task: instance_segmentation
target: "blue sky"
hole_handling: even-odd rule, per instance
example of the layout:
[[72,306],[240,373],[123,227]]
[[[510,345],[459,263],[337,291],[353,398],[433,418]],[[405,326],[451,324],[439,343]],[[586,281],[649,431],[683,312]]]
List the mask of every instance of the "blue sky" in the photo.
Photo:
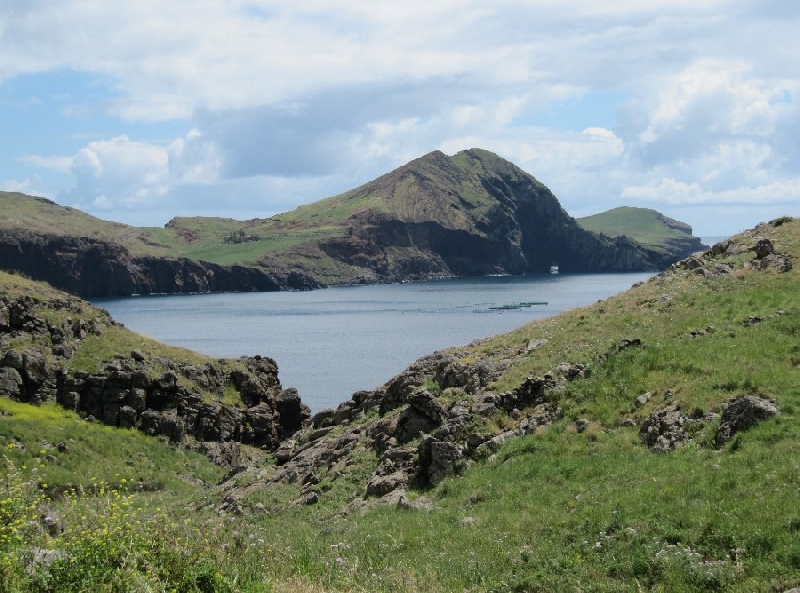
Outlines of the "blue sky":
[[159,227],[174,216],[211,215],[241,219],[270,216],[355,187],[434,149],[452,154],[472,146],[492,150],[523,168],[552,189],[570,215],[583,216],[621,205],[650,207],[690,224],[699,236],[726,236],[782,214],[800,216],[800,69],[795,40],[800,26],[800,3],[790,0],[524,0],[426,0],[386,1],[182,0],[111,3],[100,0],[0,0],[0,189],[44,196],[108,220]]

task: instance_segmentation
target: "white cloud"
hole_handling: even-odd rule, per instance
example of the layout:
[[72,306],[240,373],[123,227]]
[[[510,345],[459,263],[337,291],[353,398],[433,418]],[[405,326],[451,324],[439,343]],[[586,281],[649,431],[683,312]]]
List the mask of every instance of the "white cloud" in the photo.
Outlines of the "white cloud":
[[26,165],[33,167],[50,169],[64,173],[70,172],[73,163],[73,159],[69,157],[57,156],[52,156],[46,157],[34,155],[25,155],[20,157],[20,161]]
[[[88,73],[105,85],[99,99],[74,100],[62,110],[73,119],[122,118],[106,140],[91,142],[56,156],[23,156],[23,166],[73,173],[75,184],[63,196],[128,216],[145,206],[214,212],[214,199],[243,213],[270,211],[345,190],[438,147],[448,153],[475,146],[497,151],[549,185],[570,212],[588,213],[632,200],[671,209],[718,203],[764,206],[765,202],[793,205],[800,168],[800,65],[794,51],[800,8],[780,0],[576,0],[567,4],[556,0],[345,2],[333,0],[185,0],[114,3],[91,1],[5,3],[0,8],[0,83],[23,73],[62,71]],[[182,118],[189,133],[171,131],[159,141],[142,139],[126,129],[126,122],[155,122]],[[590,109],[599,96],[628,98],[616,113]]]
[[622,193],[623,197],[635,200],[653,201],[671,205],[702,204],[745,204],[752,205],[777,204],[796,207],[800,202],[800,178],[789,179],[754,187],[740,187],[716,192],[706,190],[698,183],[686,183],[675,179],[665,178],[655,185],[626,187]]

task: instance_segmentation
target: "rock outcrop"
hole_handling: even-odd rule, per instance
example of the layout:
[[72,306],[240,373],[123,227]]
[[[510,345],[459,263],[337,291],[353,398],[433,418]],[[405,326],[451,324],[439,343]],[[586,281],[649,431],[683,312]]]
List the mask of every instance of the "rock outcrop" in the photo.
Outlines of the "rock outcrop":
[[[438,277],[538,273],[547,272],[555,262],[563,272],[605,272],[658,271],[676,260],[683,251],[670,248],[652,250],[623,236],[609,237],[586,230],[565,212],[552,192],[535,178],[509,162],[485,150],[470,149],[449,157],[436,150],[354,190],[273,218],[242,222],[242,227],[261,229],[262,234],[234,233],[235,241],[227,241],[219,236],[226,223],[218,221],[187,229],[176,218],[166,225],[163,244],[149,232],[100,220],[41,198],[0,192],[0,198],[8,201],[10,214],[0,218],[0,268],[14,270],[83,297],[120,296],[135,294],[240,291],[303,290],[334,284],[398,282]],[[168,255],[200,251],[220,262],[247,257],[246,265],[226,266]],[[25,210],[36,225],[20,225],[12,209]],[[233,251],[237,241],[253,241],[247,255]],[[61,228],[52,221],[73,221]]]
[[23,231],[8,231],[0,231],[0,268],[17,271],[38,280],[45,281],[57,288],[84,297],[128,296],[133,294],[235,292],[319,289],[320,284],[312,278],[297,271],[269,274],[260,268],[244,266],[222,266],[206,262],[181,258],[162,258],[147,256],[134,256],[123,246],[113,242],[85,237],[54,235],[37,235]]
[[722,414],[719,427],[715,437],[715,443],[720,447],[733,438],[735,434],[753,427],[757,424],[779,414],[777,406],[774,401],[750,395],[746,395],[732,400]]
[[[171,441],[226,442],[251,444],[269,450],[277,449],[281,442],[308,423],[310,413],[294,389],[282,389],[274,360],[262,356],[243,357],[234,362],[220,361],[194,365],[159,358],[151,359],[138,350],[114,356],[99,368],[89,371],[71,369],[71,360],[81,340],[102,335],[116,325],[111,318],[94,310],[87,316],[89,305],[76,299],[59,299],[43,302],[28,296],[13,298],[0,295],[0,394],[24,402],[38,404],[53,401],[90,419],[112,426],[136,428],[148,434],[168,437]],[[223,401],[231,390],[237,394],[240,405]],[[36,309],[60,313],[44,316]]]
[[482,275],[493,273],[516,274],[546,272],[555,261],[564,272],[594,272],[658,270],[664,267],[664,254],[652,253],[625,237],[609,238],[586,231],[564,211],[551,191],[531,175],[488,151],[473,148],[451,157],[435,151],[342,196],[340,202],[370,198],[382,203],[381,209],[362,209],[348,217],[346,236],[321,241],[320,248],[326,255],[336,260],[365,269],[365,276],[375,281],[397,281],[443,276]]

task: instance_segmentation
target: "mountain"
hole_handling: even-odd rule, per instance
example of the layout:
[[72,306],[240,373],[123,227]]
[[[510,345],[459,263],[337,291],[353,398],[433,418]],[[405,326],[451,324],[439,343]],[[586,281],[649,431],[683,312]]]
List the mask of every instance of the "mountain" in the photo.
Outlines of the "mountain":
[[623,206],[598,214],[577,219],[580,225],[587,230],[610,237],[626,236],[653,253],[653,257],[656,261],[660,256],[664,264],[668,265],[677,259],[683,259],[708,247],[702,243],[700,238],[693,236],[691,226],[665,216],[657,211],[650,209]]
[[[375,390],[358,392],[335,408],[307,417],[295,393],[279,388],[273,360],[263,357],[219,361],[155,343],[120,327],[107,314],[78,299],[17,275],[0,273],[0,446],[5,462],[0,506],[0,580],[4,591],[100,590],[259,591],[580,591],[789,591],[800,587],[797,540],[800,443],[800,310],[798,306],[800,221],[782,217],[725,240],[610,298],[490,338],[425,356]],[[205,452],[225,469],[215,469],[191,450]],[[47,404],[53,398],[82,415]]]
[[658,271],[677,259],[678,252],[664,244],[656,248],[642,245],[625,235],[611,236],[589,232],[565,212],[554,195],[535,178],[509,162],[483,149],[470,149],[450,157],[436,150],[360,187],[271,218],[245,221],[205,217],[173,218],[164,228],[136,227],[101,220],[42,198],[0,192],[0,268],[14,269],[79,295],[100,296],[156,293],[304,289],[337,284],[392,282],[462,275],[542,273],[557,263],[564,272]]

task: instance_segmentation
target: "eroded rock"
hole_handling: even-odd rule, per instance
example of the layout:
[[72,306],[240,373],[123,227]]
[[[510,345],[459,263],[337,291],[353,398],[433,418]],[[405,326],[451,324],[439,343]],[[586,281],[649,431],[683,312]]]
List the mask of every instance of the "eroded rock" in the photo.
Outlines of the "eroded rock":
[[763,421],[780,414],[778,408],[774,401],[747,394],[732,401],[722,414],[720,424],[715,437],[715,443],[719,446],[724,445],[737,433],[748,429]]
[[651,413],[641,426],[639,433],[645,444],[654,451],[665,452],[673,450],[682,443],[688,441],[688,434],[683,430],[687,419],[676,405],[672,405]]

